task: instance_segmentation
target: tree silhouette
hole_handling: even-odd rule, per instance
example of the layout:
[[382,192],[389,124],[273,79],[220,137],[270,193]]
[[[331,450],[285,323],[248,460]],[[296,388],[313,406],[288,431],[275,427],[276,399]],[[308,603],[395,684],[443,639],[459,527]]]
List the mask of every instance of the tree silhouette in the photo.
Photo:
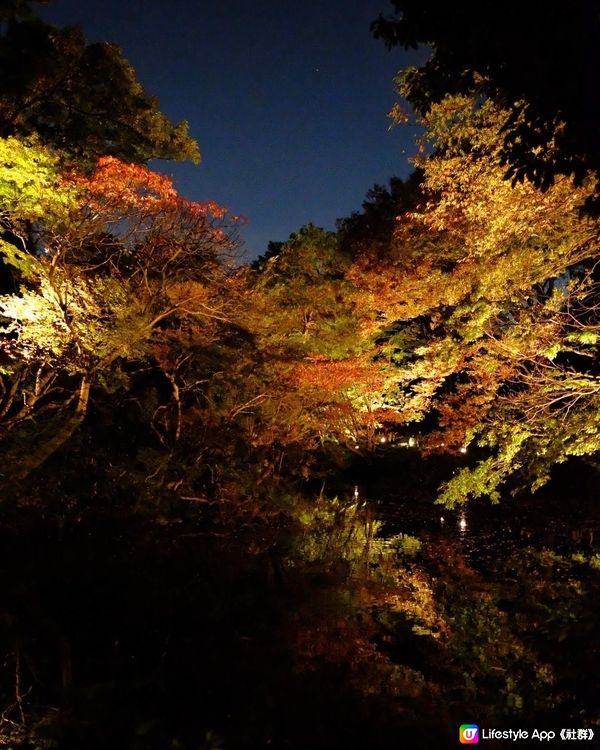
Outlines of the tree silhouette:
[[[557,174],[573,175],[577,184],[581,184],[589,170],[600,174],[600,145],[597,134],[600,117],[600,101],[595,94],[595,78],[600,65],[600,20],[597,3],[592,0],[579,0],[568,5],[558,5],[536,0],[524,3],[513,0],[502,3],[468,1],[450,4],[441,0],[392,0],[395,14],[388,18],[380,17],[372,23],[372,32],[390,48],[400,45],[408,49],[430,44],[433,53],[421,67],[405,70],[401,82],[402,93],[420,114],[426,114],[433,103],[439,102],[448,94],[467,94],[490,98],[508,112],[503,128],[504,140],[502,157],[507,176],[515,182],[527,179],[543,190],[548,189]],[[600,211],[599,189],[586,203],[590,210]]]
[[136,78],[134,70],[123,56],[117,45],[108,43],[87,43],[78,27],[57,28],[31,16],[29,4],[24,2],[3,2],[0,8],[0,137],[37,134],[46,143],[60,149],[79,163],[92,167],[100,156],[109,155],[140,164],[154,158],[199,160],[198,144],[188,135],[186,122],[173,125],[159,109],[156,99],[148,95]]

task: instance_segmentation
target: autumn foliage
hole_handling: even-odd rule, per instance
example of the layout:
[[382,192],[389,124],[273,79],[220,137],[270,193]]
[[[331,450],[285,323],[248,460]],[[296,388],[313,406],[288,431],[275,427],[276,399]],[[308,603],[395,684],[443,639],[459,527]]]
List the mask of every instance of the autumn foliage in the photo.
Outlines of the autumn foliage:
[[34,135],[1,140],[0,196],[4,205],[3,268],[0,417],[6,449],[15,459],[19,481],[33,474],[87,426],[90,404],[108,414],[120,404],[138,403],[136,458],[145,493],[204,499],[219,486],[250,496],[271,476],[308,477],[324,459],[342,462],[354,453],[373,451],[379,434],[403,439],[416,434],[422,452],[461,455],[475,447],[481,460],[455,475],[441,491],[448,504],[483,495],[495,497],[513,476],[535,487],[543,483],[556,462],[598,451],[596,416],[598,401],[598,224],[579,212],[592,192],[592,182],[559,175],[544,193],[528,182],[512,185],[504,179],[502,126],[507,114],[489,101],[460,96],[442,98],[423,117],[423,143],[414,178],[371,191],[363,211],[340,223],[337,235],[308,224],[249,268],[237,260],[239,218],[214,202],[194,202],[179,195],[169,177],[110,155],[101,155],[94,167],[65,158]]

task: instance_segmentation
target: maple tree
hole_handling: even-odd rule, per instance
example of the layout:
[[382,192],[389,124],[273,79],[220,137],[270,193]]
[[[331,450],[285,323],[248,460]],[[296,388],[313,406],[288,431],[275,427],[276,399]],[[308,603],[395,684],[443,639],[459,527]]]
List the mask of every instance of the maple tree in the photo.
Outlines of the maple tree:
[[[292,476],[309,476],[324,448],[342,457],[353,451],[373,448],[379,430],[422,431],[422,450],[460,453],[471,443],[481,445],[483,461],[453,478],[442,493],[448,503],[483,494],[496,496],[502,484],[519,470],[537,487],[557,461],[596,451],[597,348],[597,224],[580,216],[580,208],[595,190],[593,178],[557,175],[544,193],[527,182],[513,185],[506,181],[504,126],[509,112],[491,101],[462,94],[428,101],[423,110],[424,141],[413,177],[370,191],[361,212],[339,222],[337,235],[307,224],[284,243],[276,243],[249,269],[235,266],[237,218],[215,203],[197,203],[180,198],[169,179],[142,165],[169,129],[159,116],[153,144],[135,134],[152,112],[131,72],[113,49],[108,56],[142,99],[124,103],[124,112],[138,123],[131,130],[116,122],[122,141],[81,121],[79,130],[57,115],[55,133],[44,127],[45,116],[21,91],[19,117],[10,115],[10,98],[0,96],[9,135],[0,142],[3,274],[0,307],[3,322],[1,419],[6,443],[21,462],[13,477],[22,479],[60,449],[84,422],[92,397],[109,412],[117,393],[142,403],[138,457],[155,480],[149,493],[166,488],[182,497],[198,498],[226,463],[230,468],[230,494],[249,493],[286,466]],[[88,54],[84,41],[41,26],[63,56]],[[4,43],[34,30],[12,14],[5,29]],[[409,76],[399,82],[404,94]]]
[[298,429],[301,424],[306,444],[341,445],[354,450],[358,441],[372,445],[375,422],[372,403],[381,383],[380,365],[373,362],[370,337],[362,322],[363,313],[355,304],[353,284],[346,275],[350,260],[335,234],[309,225],[291,236],[253,279],[251,326],[271,364],[279,373],[278,380],[284,383],[288,392],[289,405],[295,404],[289,420]]
[[[503,179],[501,128],[504,115],[493,103],[452,96],[432,107],[424,123],[436,150],[418,161],[422,176],[408,211],[401,198],[394,236],[369,243],[362,233],[350,253],[346,239],[308,225],[252,269],[236,269],[227,263],[236,246],[235,219],[214,203],[196,204],[180,198],[167,178],[111,157],[103,157],[92,174],[60,173],[51,153],[38,144],[22,144],[23,155],[37,154],[37,178],[30,183],[32,199],[10,209],[15,233],[20,221],[41,222],[36,250],[11,244],[4,254],[19,281],[19,293],[3,297],[3,317],[7,320],[4,418],[11,431],[24,428],[36,413],[63,415],[63,424],[26,465],[30,468],[65,442],[83,420],[91,391],[134,388],[126,363],[146,363],[161,373],[162,383],[143,422],[155,445],[140,448],[140,456],[157,483],[182,497],[199,498],[217,476],[229,495],[252,494],[282,469],[298,477],[317,469],[319,451],[338,453],[374,448],[379,430],[422,431],[422,450],[461,453],[469,444],[481,446],[481,462],[460,472],[443,488],[442,499],[451,504],[484,494],[497,498],[501,485],[518,473],[536,487],[548,477],[551,466],[571,456],[596,452],[596,403],[597,225],[578,214],[592,184],[575,185],[564,176],[543,194],[527,182],[513,187]],[[7,202],[20,174],[14,169],[3,183]],[[10,379],[17,360],[22,368],[17,389]],[[27,407],[19,394],[28,382]],[[223,461],[229,466],[229,482],[222,473]]]
[[[0,183],[13,233],[17,233],[20,222],[37,222],[37,245],[35,249],[3,241],[1,247],[4,260],[18,278],[18,289],[0,298],[0,310],[3,320],[2,417],[5,430],[28,426],[42,414],[62,413],[62,423],[40,438],[38,448],[29,452],[15,476],[18,480],[45,461],[74,431],[86,414],[91,389],[95,387],[113,388],[126,381],[122,362],[142,359],[177,329],[192,328],[201,341],[211,340],[216,325],[229,319],[233,281],[226,267],[237,245],[233,219],[221,206],[189,202],[178,196],[169,180],[143,167],[125,164],[112,157],[103,157],[90,177],[74,173],[60,175],[55,169],[56,157],[44,147],[30,143],[20,144],[14,140],[5,142],[6,153]],[[21,189],[21,169],[26,169],[26,190]]]
[[553,186],[543,193],[526,183],[513,186],[503,179],[501,127],[505,114],[489,101],[481,103],[466,97],[449,97],[432,107],[423,121],[436,150],[417,162],[423,170],[425,198],[417,209],[399,216],[395,239],[384,261],[378,253],[359,257],[347,273],[359,292],[362,310],[371,309],[377,360],[389,362],[387,388],[381,395],[384,404],[396,411],[399,422],[416,424],[435,414],[440,428],[423,439],[424,449],[459,451],[471,442],[480,444],[489,455],[472,469],[464,469],[443,488],[442,499],[451,504],[482,495],[497,497],[501,483],[519,471],[536,487],[548,478],[550,467],[572,455],[592,454],[598,450],[596,416],[597,377],[595,373],[597,289],[594,271],[599,248],[597,222],[580,217],[580,208],[593,190],[592,179],[577,187],[569,177],[557,177]]

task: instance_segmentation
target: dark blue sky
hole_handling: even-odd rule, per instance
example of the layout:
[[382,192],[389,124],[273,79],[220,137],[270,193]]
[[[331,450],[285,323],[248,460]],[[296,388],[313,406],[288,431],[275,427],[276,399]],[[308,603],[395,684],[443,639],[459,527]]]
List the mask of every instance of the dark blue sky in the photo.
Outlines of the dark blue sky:
[[191,133],[198,140],[202,155],[201,165],[161,163],[159,169],[175,177],[177,187],[188,199],[215,200],[250,219],[243,231],[249,258],[265,251],[268,240],[283,240],[308,221],[332,229],[336,220],[359,208],[365,193],[375,182],[384,183],[394,174],[405,177],[411,170],[406,157],[414,153],[413,131],[408,125],[390,131],[387,113],[395,100],[393,76],[414,57],[414,53],[390,52],[370,35],[369,22],[391,8],[388,0],[280,0],[67,0],[53,0],[43,11],[44,18],[60,25],[79,23],[91,40],[117,41],[137,72],[139,79],[173,120],[188,119]]

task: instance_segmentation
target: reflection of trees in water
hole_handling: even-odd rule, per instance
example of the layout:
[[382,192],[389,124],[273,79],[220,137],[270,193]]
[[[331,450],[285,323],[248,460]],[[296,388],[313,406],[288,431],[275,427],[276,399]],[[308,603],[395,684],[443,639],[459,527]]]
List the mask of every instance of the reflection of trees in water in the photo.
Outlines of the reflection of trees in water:
[[437,737],[442,748],[459,714],[473,712],[483,721],[502,723],[507,717],[524,723],[546,717],[592,720],[594,674],[599,666],[593,641],[599,606],[592,594],[598,578],[599,556],[525,546],[483,564],[464,556],[458,534],[417,538],[401,534],[382,538],[380,521],[354,501],[288,498],[287,523],[245,519],[234,528],[160,528],[136,522],[91,527],[73,526],[2,530],[3,607],[0,622],[4,670],[1,683],[3,736],[18,735],[14,747],[73,747],[85,739],[87,747],[165,748],[177,737],[181,748],[197,748],[207,735],[223,737],[224,748],[273,746],[306,747],[312,734],[313,746],[385,748],[399,731],[410,734],[419,748],[418,729],[427,716],[427,742]]

